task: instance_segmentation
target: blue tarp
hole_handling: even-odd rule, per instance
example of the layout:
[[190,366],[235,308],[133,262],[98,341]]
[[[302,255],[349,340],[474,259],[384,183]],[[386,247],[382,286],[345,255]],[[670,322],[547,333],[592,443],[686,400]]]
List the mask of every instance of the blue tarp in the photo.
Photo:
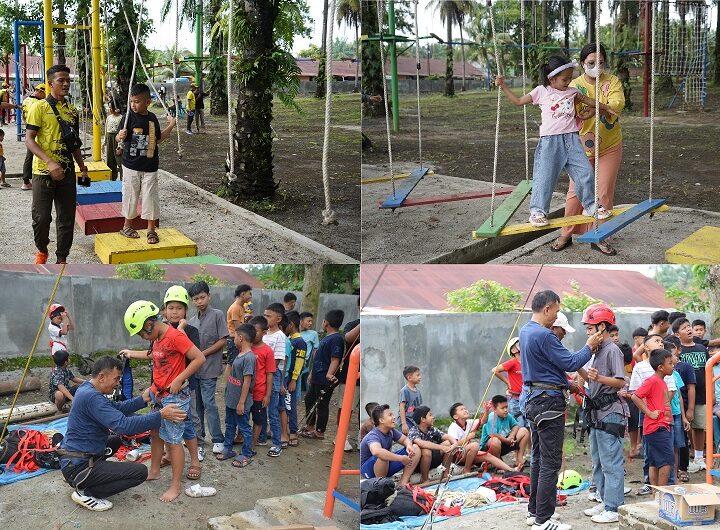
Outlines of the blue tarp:
[[[67,428],[67,422],[68,418],[66,417],[47,423],[24,425],[15,425],[7,427],[10,432],[21,428],[35,430],[43,432],[59,432],[65,435]],[[9,484],[46,473],[53,470],[42,468],[34,472],[24,472],[16,473],[11,469],[5,469],[6,465],[0,465],[4,471],[0,476],[0,486]]]

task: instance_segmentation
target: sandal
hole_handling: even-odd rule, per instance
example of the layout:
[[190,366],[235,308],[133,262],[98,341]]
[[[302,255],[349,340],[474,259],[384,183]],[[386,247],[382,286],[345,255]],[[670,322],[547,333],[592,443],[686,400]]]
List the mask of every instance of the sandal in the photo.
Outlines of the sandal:
[[267,455],[271,457],[279,457],[281,454],[281,448],[276,446],[273,446],[268,450]]
[[318,432],[313,431],[309,431],[304,433],[298,433],[305,438],[312,439],[320,439],[320,440],[324,439],[324,436],[321,436],[316,433]]
[[598,251],[607,256],[615,256],[618,252],[606,241],[602,241],[598,243],[591,243],[591,249]]
[[237,453],[236,452],[231,450],[232,451],[223,451],[223,453],[216,454],[216,459],[219,460],[225,460],[236,457]]
[[683,482],[687,483],[690,479],[687,471],[680,470],[677,475],[678,479]]
[[239,468],[243,468],[247,466],[251,463],[251,460],[244,456],[240,456],[242,457],[236,458],[234,459],[231,464],[234,467]]
[[159,243],[159,238],[156,232],[154,230],[152,231],[148,231],[147,234],[147,240],[148,244],[155,244]]
[[199,466],[193,466],[191,465],[188,470],[186,476],[187,479],[192,480],[199,480],[201,475],[201,467]]
[[130,227],[123,227],[123,229],[119,232],[124,236],[128,238],[135,239],[141,238],[139,234],[134,228]]
[[553,252],[559,252],[572,245],[573,243],[572,237],[569,237],[565,242],[561,242],[561,238],[559,237],[554,240],[549,249]]
[[299,441],[298,438],[292,438],[288,441],[288,445],[291,447],[296,447],[299,445]]
[[289,445],[289,442],[287,441],[281,441],[281,447],[282,449],[286,449]]
[[170,459],[169,459],[164,456],[161,458],[160,468],[168,467],[167,466],[171,465],[171,463]]

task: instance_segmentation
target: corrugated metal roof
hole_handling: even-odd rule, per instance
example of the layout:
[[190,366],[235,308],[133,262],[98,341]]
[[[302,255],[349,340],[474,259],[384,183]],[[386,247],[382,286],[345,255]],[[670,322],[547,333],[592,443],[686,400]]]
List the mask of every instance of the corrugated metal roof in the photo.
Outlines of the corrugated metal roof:
[[[219,265],[169,264],[160,265],[166,270],[165,281],[190,281],[191,277],[199,273],[204,272],[225,282],[230,285],[247,284],[254,288],[262,288],[264,284],[240,267]],[[64,275],[69,276],[76,276],[99,277],[107,278],[116,276],[116,265],[86,264],[67,264]],[[43,274],[58,275],[60,265],[9,264],[0,264],[0,270]]]
[[[479,280],[494,280],[523,294],[523,302],[539,270],[539,265],[364,265],[361,268],[361,279],[362,307],[369,309],[374,307],[389,310],[443,310],[447,308],[446,294],[456,289],[468,286]],[[666,299],[663,287],[653,280],[636,271],[622,271],[616,270],[544,266],[533,292],[550,289],[561,295],[572,292],[570,281],[577,281],[582,291],[615,307],[650,308],[670,308],[673,304]]]

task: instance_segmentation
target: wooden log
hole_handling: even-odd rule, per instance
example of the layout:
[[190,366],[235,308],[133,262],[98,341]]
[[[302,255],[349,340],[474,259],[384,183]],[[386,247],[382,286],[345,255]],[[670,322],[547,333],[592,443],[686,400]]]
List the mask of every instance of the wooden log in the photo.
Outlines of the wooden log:
[[57,413],[57,408],[54,403],[45,402],[35,404],[16,406],[12,412],[12,416],[10,416],[10,408],[0,410],[0,422],[12,422],[28,420],[34,418],[42,417],[51,415]]
[[[28,376],[23,382],[20,392],[35,391],[41,389],[41,382],[38,377]],[[9,395],[14,394],[17,390],[18,385],[20,381],[18,380],[9,380],[7,381],[0,381],[0,396]]]

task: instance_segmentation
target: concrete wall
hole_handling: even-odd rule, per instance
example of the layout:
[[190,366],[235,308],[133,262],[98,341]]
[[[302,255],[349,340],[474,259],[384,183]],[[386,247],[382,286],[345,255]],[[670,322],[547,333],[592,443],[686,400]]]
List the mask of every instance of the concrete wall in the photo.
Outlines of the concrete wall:
[[[445,314],[362,315],[361,395],[363,404],[373,401],[390,404],[397,411],[399,391],[405,383],[401,373],[405,365],[416,365],[422,369],[421,391],[424,403],[432,408],[436,416],[447,416],[450,405],[460,400],[474,412],[490,378],[490,373],[509,337],[518,314],[512,313],[449,313]],[[618,314],[618,324],[623,342],[632,342],[631,334],[637,327],[649,325],[649,314]],[[580,313],[567,314],[571,324],[577,331],[564,339],[565,346],[576,352],[585,344],[586,339]],[[486,399],[505,391],[504,385],[493,377]],[[515,335],[530,318],[530,313],[521,315]],[[691,314],[688,318],[709,318],[706,314]]]
[[[147,344],[139,338],[130,339],[123,323],[123,316],[127,306],[135,300],[148,299],[161,306],[165,291],[173,282],[156,282],[84,277],[64,277],[61,281],[55,298],[55,302],[64,304],[75,320],[78,329],[70,333],[68,345],[71,351],[85,354],[96,351],[117,350],[127,347],[143,348]],[[36,352],[41,355],[49,353],[47,328],[49,321],[42,313],[49,299],[55,280],[55,276],[0,271],[0,357],[25,355],[30,351],[42,316],[42,331]],[[315,319],[316,327],[320,327],[323,315],[330,309],[342,309],[345,313],[345,323],[358,318],[358,296],[334,294],[321,294],[318,314]],[[253,289],[253,300],[256,314],[262,314],[262,310],[272,302],[281,301],[285,291]],[[211,287],[211,305],[225,312],[234,299],[234,287]],[[296,292],[299,307],[302,300],[302,293]],[[190,315],[195,315],[195,310],[191,306]]]

